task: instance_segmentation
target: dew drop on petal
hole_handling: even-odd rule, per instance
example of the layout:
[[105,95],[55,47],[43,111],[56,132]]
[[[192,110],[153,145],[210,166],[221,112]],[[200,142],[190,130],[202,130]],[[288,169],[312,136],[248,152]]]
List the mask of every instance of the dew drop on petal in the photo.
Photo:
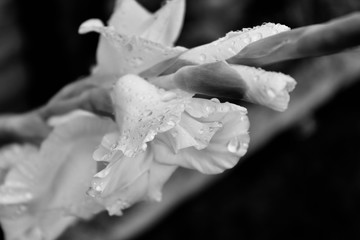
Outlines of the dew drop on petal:
[[216,103],[220,103],[219,99],[215,98],[211,98],[213,99],[209,99],[213,102]]
[[237,51],[232,47],[229,47],[228,50],[230,53],[235,55],[236,53],[237,55]]
[[87,190],[86,194],[91,197],[95,198],[100,196],[100,193],[95,190],[91,187]]
[[141,150],[144,151],[147,149],[147,144],[145,143],[141,146]]
[[229,141],[227,147],[228,151],[235,154],[240,157],[244,155],[247,152],[248,144],[249,143],[243,142],[238,138],[240,137],[235,137]]
[[155,137],[155,133],[150,133],[145,137],[144,141],[147,142],[152,141]]
[[175,126],[175,122],[174,121],[170,121],[166,124],[170,127],[174,127]]
[[204,62],[206,59],[207,58],[205,54],[200,54],[200,61]]
[[257,33],[252,35],[251,36],[251,42],[254,42],[260,40],[262,37],[261,33]]
[[248,44],[252,41],[251,40],[248,36],[243,38],[242,37],[243,42],[247,44]]
[[269,97],[271,98],[275,98],[276,96],[275,92],[273,90],[269,89],[266,91],[266,92]]

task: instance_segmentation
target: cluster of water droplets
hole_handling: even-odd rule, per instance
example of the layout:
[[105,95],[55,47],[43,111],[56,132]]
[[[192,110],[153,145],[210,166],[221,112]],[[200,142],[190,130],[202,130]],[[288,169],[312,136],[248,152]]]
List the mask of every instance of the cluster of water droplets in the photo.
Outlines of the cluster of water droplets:
[[228,33],[224,37],[217,40],[207,45],[201,46],[194,49],[195,55],[198,51],[198,60],[195,59],[195,62],[202,63],[208,63],[216,61],[222,61],[227,59],[236,55],[245,47],[249,44],[259,40],[266,37],[276,34],[283,31],[289,30],[289,28],[283,25],[279,24],[268,23],[264,23],[263,25],[252,28],[245,28],[240,31],[232,31]]

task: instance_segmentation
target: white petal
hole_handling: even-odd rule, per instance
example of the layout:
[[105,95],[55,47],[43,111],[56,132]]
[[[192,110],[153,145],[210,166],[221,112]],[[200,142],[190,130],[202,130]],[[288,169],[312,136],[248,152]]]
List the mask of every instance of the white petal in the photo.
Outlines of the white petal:
[[182,28],[185,11],[185,0],[173,0],[167,2],[163,7],[154,14],[153,21],[149,25],[144,33],[142,33],[141,37],[150,40],[154,42],[160,43],[166,46],[172,46],[178,37]]
[[157,88],[140,77],[133,75],[127,75],[118,80],[114,89],[113,101],[115,105],[116,120],[119,127],[120,135],[117,145],[116,150],[120,150],[127,156],[132,156],[146,148],[146,143],[152,140],[158,132],[163,132],[175,127],[178,122],[187,102],[190,101],[192,95],[182,91],[166,91]]
[[19,188],[26,188],[32,195],[31,201],[11,201],[3,202],[0,209],[1,215],[0,219],[6,235],[9,239],[52,239],[58,236],[69,224],[73,223],[76,219],[73,215],[88,218],[103,208],[85,193],[90,184],[91,179],[96,170],[96,164],[91,158],[91,153],[103,136],[109,131],[114,131],[114,125],[111,121],[92,116],[80,116],[57,126],[41,146],[40,152],[36,149],[29,152],[26,147],[22,148],[22,152],[17,150],[12,157],[22,158],[15,161],[5,178],[1,188],[6,188],[13,191]]
[[109,212],[110,215],[121,215],[122,210],[139,201],[145,199],[147,193],[149,169],[153,158],[152,152],[149,148],[146,152],[138,154],[133,158],[122,155],[120,156],[113,155],[115,156],[109,160],[109,165],[104,169],[95,175],[91,184],[91,188],[88,192],[89,195],[96,198],[100,203],[104,205]]
[[[181,149],[176,153],[168,147],[163,149],[167,153],[167,158],[157,158],[157,161],[164,164],[175,165],[195,169],[203,173],[210,174],[219,173],[234,166],[242,156],[246,153],[249,141],[249,137],[248,133],[249,123],[246,113],[246,109],[229,103],[220,103],[217,101],[213,101],[202,99],[193,99],[186,111],[198,121],[203,123],[218,122],[222,122],[222,127],[216,130],[206,148],[199,150],[194,147],[190,147]],[[165,144],[169,144],[164,135],[169,133],[165,133],[158,136],[158,139]]]
[[[159,202],[162,200],[162,190],[165,184],[169,179],[178,167],[173,165],[160,164],[157,162],[153,162],[150,169],[149,174],[148,196],[151,200]],[[156,150],[155,159],[159,157],[168,157],[165,155],[166,156],[161,156],[159,152],[161,148],[156,148]],[[151,144],[156,144],[155,142]]]
[[52,190],[52,198],[51,203],[47,208],[60,209],[64,209],[68,213],[79,215],[83,217],[92,216],[81,208],[86,207],[87,203],[92,204],[86,192],[90,185],[90,181],[93,175],[96,171],[96,163],[92,159],[92,153],[101,140],[103,135],[116,129],[115,125],[111,120],[88,116],[86,117],[80,117],[56,128],[42,146],[41,151],[41,159],[44,159],[43,164],[44,170],[41,175],[41,179],[47,179],[49,186],[53,184],[57,183],[57,187]]
[[211,43],[194,48],[186,52],[178,58],[182,61],[189,61],[193,63],[200,64],[209,63],[217,61],[222,61],[234,56],[241,51],[244,47],[253,42],[272,35],[285,31],[289,30],[289,28],[283,25],[270,23],[266,23],[266,24],[249,29],[244,29],[241,31],[233,32],[229,32],[226,36],[215,41]]
[[115,9],[108,23],[109,26],[113,26],[118,33],[124,34],[130,36],[139,36],[143,32],[144,32],[146,28],[152,20],[153,18],[152,14],[142,7],[137,1],[133,0],[118,0],[115,6]]
[[83,33],[93,31],[101,33],[103,37],[100,41],[97,58],[98,67],[94,71],[99,74],[113,74],[119,77],[129,73],[137,74],[151,67],[164,61],[175,57],[182,53],[185,49],[167,47],[163,45],[140,37],[134,36],[131,37],[117,32],[114,28],[101,26],[93,24],[93,20],[89,20],[92,22],[86,22],[81,25],[80,32]]
[[231,65],[232,68],[237,71],[240,76],[245,81],[247,86],[247,90],[245,93],[244,99],[248,101],[266,106],[275,110],[282,111],[286,110],[290,99],[289,92],[293,91],[295,87],[296,83],[294,79],[287,75],[281,73],[264,71],[264,70],[257,68],[239,65]]

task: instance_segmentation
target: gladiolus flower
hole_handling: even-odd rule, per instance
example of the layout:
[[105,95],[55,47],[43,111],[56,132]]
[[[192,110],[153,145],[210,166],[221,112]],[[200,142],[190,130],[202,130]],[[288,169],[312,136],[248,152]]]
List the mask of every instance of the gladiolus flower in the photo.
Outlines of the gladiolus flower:
[[250,43],[287,30],[283,25],[269,23],[258,27],[230,33],[215,42],[192,49],[173,46],[180,32],[184,16],[185,0],[172,0],[152,15],[134,0],[119,0],[107,26],[94,18],[80,25],[79,33],[95,31],[101,34],[97,54],[97,63],[89,80],[111,92],[116,121],[85,113],[86,116],[70,115],[63,119],[52,120],[54,130],[38,149],[32,146],[17,146],[3,150],[0,162],[2,166],[0,192],[0,219],[8,239],[53,239],[78,217],[88,218],[106,208],[111,215],[122,215],[122,210],[141,200],[161,200],[163,186],[178,167],[194,169],[206,174],[216,174],[233,167],[247,151],[249,143],[247,109],[229,102],[221,103],[217,98],[207,99],[197,98],[197,94],[218,97],[229,97],[237,100],[242,99],[267,106],[282,111],[287,108],[289,97],[288,93],[295,87],[295,82],[291,77],[250,67],[230,64],[226,60],[235,56]]

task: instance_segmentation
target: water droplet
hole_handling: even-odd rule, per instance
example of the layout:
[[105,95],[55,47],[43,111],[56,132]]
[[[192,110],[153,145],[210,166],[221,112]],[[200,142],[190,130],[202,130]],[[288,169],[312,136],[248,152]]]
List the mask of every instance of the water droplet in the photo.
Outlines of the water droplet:
[[174,121],[170,121],[166,123],[168,124],[167,125],[170,127],[174,127],[176,125]]
[[247,151],[248,143],[244,143],[237,137],[235,137],[229,141],[227,147],[228,151],[235,154],[240,157],[244,155]]
[[100,197],[100,195],[101,193],[95,190],[95,189],[91,187],[87,190],[86,194],[90,196],[91,197],[95,198]]
[[254,33],[256,34],[253,34],[249,37],[251,38],[251,42],[254,42],[260,40],[262,37],[261,33]]
[[204,133],[204,129],[202,128],[200,128],[198,132],[200,133],[198,134],[203,134]]
[[266,92],[269,97],[271,98],[275,98],[276,96],[275,92],[273,90],[269,89],[266,91]]
[[147,142],[152,141],[155,137],[155,133],[150,133],[145,137],[144,141]]
[[248,44],[252,41],[251,40],[249,37],[245,37],[242,39],[244,43]]
[[207,57],[206,56],[205,54],[200,54],[200,61],[203,62],[205,61]]
[[211,98],[213,99],[209,99],[213,102],[216,103],[220,103],[219,99],[215,98]]

